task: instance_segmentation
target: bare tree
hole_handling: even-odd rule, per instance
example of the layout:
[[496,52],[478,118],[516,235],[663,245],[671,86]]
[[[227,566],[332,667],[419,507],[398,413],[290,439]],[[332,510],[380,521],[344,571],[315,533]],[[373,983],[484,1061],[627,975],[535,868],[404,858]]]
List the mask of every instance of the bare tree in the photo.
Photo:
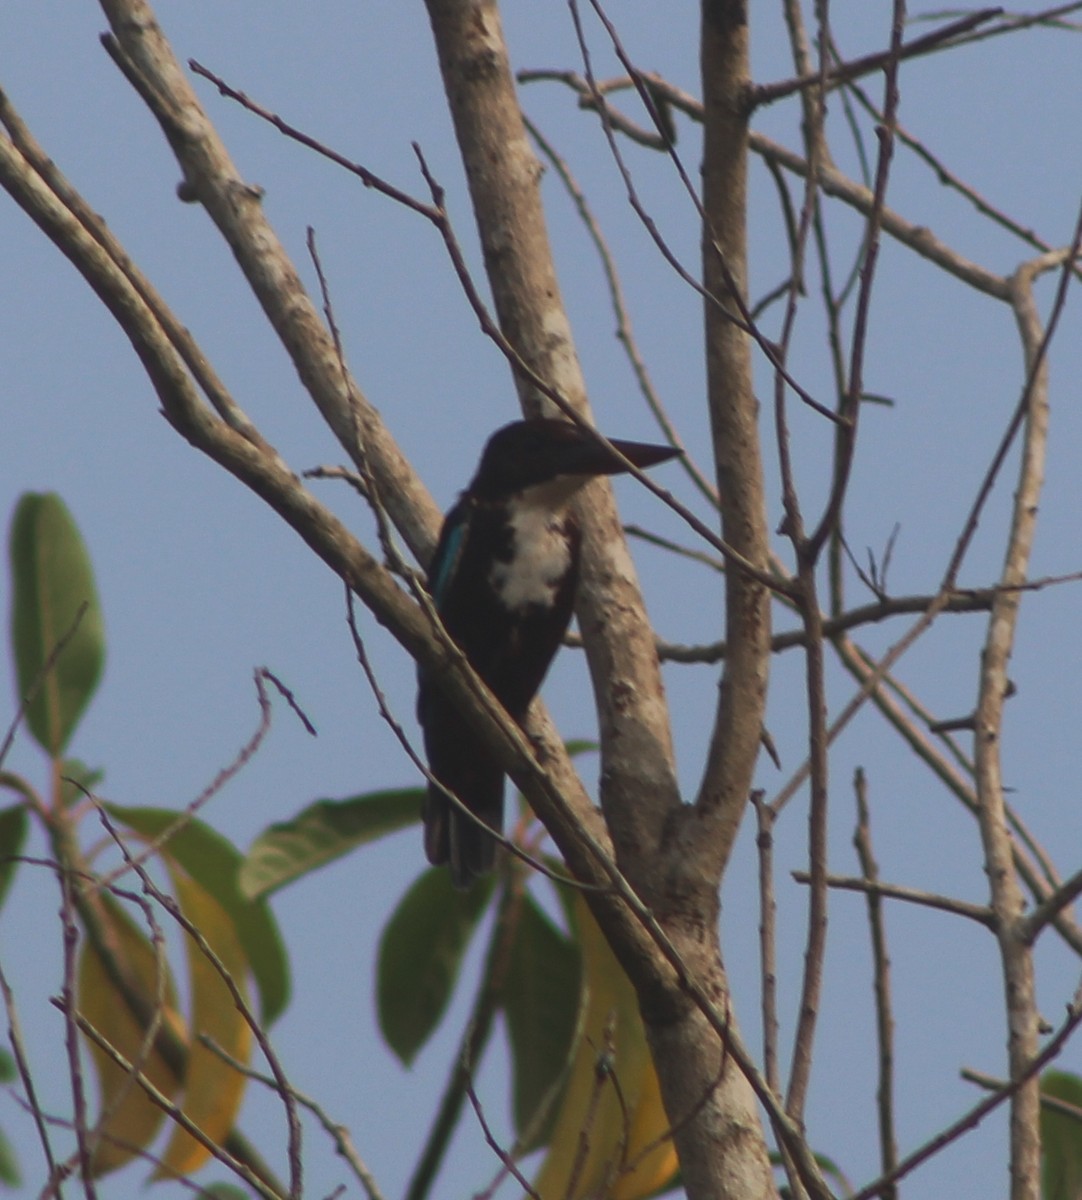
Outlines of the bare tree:
[[[579,61],[515,72],[494,0],[426,0],[483,259],[491,312],[422,147],[416,147],[421,190],[411,191],[320,142],[205,65],[180,63],[149,6],[139,0],[103,0],[106,51],[156,120],[181,170],[180,199],[203,207],[228,247],[377,518],[378,544],[364,545],[314,492],[232,396],[188,331],[19,117],[10,97],[0,98],[0,183],[75,266],[126,333],[174,430],[271,505],[409,655],[437,677],[530,802],[634,990],[688,1197],[775,1196],[774,1150],[794,1196],[834,1195],[809,1133],[832,888],[864,893],[873,955],[881,1173],[856,1194],[894,1196],[897,1182],[1001,1104],[1009,1110],[1010,1197],[1029,1200],[1041,1194],[1041,1075],[1082,1019],[1082,1000],[1063,996],[1068,1016],[1046,1029],[1038,1008],[1035,951],[1039,939],[1077,956],[1082,935],[1070,909],[1082,883],[1075,857],[1060,872],[1010,802],[1003,753],[1010,660],[1024,599],[1076,571],[1073,546],[1054,579],[1036,577],[1031,560],[1048,448],[1049,357],[1078,274],[1082,215],[1048,241],[968,185],[903,126],[906,72],[1039,27],[1070,38],[1072,4],[1018,18],[996,9],[938,16],[922,33],[899,0],[883,12],[880,50],[850,59],[828,7],[781,2],[793,76],[767,84],[752,78],[749,39],[760,16],[739,0],[702,0],[698,95],[647,69],[621,36],[619,15],[593,1],[569,4]],[[560,89],[594,128],[650,248],[700,304],[709,450],[687,456],[693,504],[640,477],[684,532],[664,542],[705,578],[724,577],[724,617],[711,644],[672,644],[652,630],[609,485],[595,481],[578,509],[585,537],[576,615],[597,705],[601,765],[598,809],[540,703],[523,731],[506,715],[447,637],[399,539],[423,568],[433,548],[439,512],[346,358],[328,295],[313,299],[267,218],[261,191],[239,173],[207,110],[228,99],[339,166],[437,232],[482,332],[505,358],[523,413],[594,423],[541,206],[542,158],[576,202],[605,267],[623,346],[664,435],[681,445],[681,420],[663,409],[632,330],[614,255],[559,149],[524,113],[538,88]],[[925,261],[960,294],[1005,306],[1016,324],[1021,364],[986,460],[937,576],[914,593],[893,592],[888,577],[893,542],[863,563],[846,535],[852,512],[876,505],[875,481],[858,484],[868,408],[892,403],[869,364],[872,325],[904,325],[880,300],[886,245]],[[885,917],[894,905],[920,905],[975,922],[993,934],[1001,967],[1007,1058],[988,1095],[926,1145],[900,1148],[895,1116],[892,995]],[[856,779],[858,875],[831,870],[831,807],[848,788],[831,759],[840,732],[872,705],[935,786],[973,814],[990,891],[981,904],[881,879],[872,840],[875,765]],[[758,823],[762,1050],[746,1044],[721,953],[720,894],[749,804]],[[984,623],[978,683],[966,716],[946,719],[898,671],[904,656],[952,614]],[[901,155],[926,166],[1014,249],[1009,271],[986,267],[893,202],[892,182]],[[774,836],[796,821],[794,797],[806,801],[804,948],[793,1021],[779,1005]],[[716,710],[694,793],[681,796],[660,668],[664,662],[717,664]],[[748,243],[750,171],[774,186],[774,237],[789,248],[786,277],[753,295]],[[784,783],[759,762],[775,746],[767,702],[771,661],[786,651],[802,660],[802,734],[783,738]],[[964,581],[978,527],[1007,471],[1016,471],[1009,517],[997,530],[1003,566],[977,584]],[[701,261],[688,261],[642,195],[656,176],[674,182],[699,235]],[[787,102],[794,132],[787,145],[759,130],[757,118]],[[822,378],[806,364],[809,325],[826,349]],[[892,622],[887,648],[870,651],[866,627]],[[1054,286],[1042,313],[1033,291],[1045,274]],[[838,665],[856,682],[840,700]],[[594,58],[617,66],[602,78]]]

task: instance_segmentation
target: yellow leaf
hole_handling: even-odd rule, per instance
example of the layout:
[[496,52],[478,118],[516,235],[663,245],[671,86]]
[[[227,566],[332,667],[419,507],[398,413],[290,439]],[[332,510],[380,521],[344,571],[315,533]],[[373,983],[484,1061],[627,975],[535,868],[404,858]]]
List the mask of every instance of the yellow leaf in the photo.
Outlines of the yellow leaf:
[[[234,1058],[247,1063],[251,1046],[251,1032],[219,972],[190,935],[186,935],[192,1005],[190,1041],[182,1110],[210,1138],[220,1145],[232,1130],[243,1096],[247,1078],[199,1040],[204,1033]],[[208,891],[169,863],[177,899],[186,917],[198,928],[246,1000],[248,966],[232,919]],[[210,1158],[210,1152],[180,1126],[176,1126],[154,1178],[190,1174]]]
[[[178,1088],[178,1076],[155,1049],[144,1049],[146,1023],[157,1002],[159,971],[164,971],[165,1018],[176,1028],[175,989],[164,957],[159,966],[149,939],[116,902],[104,895],[98,910],[104,950],[88,938],[81,947],[77,973],[77,1002],[79,1010],[113,1047],[144,1074],[162,1092],[171,1097]],[[115,1064],[103,1049],[87,1039],[97,1078],[104,1116],[92,1157],[92,1173],[99,1177],[125,1164],[152,1141],[165,1114],[150,1101],[132,1075]],[[128,998],[133,993],[146,1005],[143,1013],[133,1012]],[[121,988],[115,972],[122,972],[127,988]]]
[[669,1122],[663,1105],[658,1078],[651,1062],[644,1076],[642,1087],[632,1121],[626,1157],[628,1168],[617,1180],[611,1194],[612,1200],[635,1200],[652,1195],[674,1178],[678,1165],[678,1160],[671,1137],[667,1137]]
[[[534,1184],[542,1200],[641,1200],[672,1178],[678,1161],[671,1140],[665,1137],[669,1127],[632,986],[616,960],[581,895],[574,900],[583,966],[584,1001],[579,1036],[568,1080],[553,1127],[549,1151]],[[639,1161],[643,1149],[661,1138],[665,1139]]]

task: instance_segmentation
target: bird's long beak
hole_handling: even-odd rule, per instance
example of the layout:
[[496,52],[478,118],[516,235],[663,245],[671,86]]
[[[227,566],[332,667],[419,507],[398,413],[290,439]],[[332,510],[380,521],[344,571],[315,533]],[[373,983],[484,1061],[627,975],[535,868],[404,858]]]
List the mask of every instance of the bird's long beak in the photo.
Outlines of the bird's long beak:
[[[624,472],[629,468],[603,445],[585,432],[579,431],[579,441],[567,446],[561,461],[561,474],[596,475],[610,475]],[[646,468],[681,455],[683,451],[669,446],[614,439],[610,439],[611,446],[638,468]]]

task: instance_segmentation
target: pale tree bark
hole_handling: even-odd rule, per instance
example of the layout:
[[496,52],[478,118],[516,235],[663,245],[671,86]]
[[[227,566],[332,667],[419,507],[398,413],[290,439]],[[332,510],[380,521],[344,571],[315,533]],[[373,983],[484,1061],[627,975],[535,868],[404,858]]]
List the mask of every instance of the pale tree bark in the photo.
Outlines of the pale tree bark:
[[[520,110],[496,3],[428,2],[447,97],[465,168],[490,286],[503,335],[528,367],[583,418],[590,419],[586,390],[553,263],[540,196],[540,166],[530,144]],[[677,802],[670,732],[652,634],[608,484],[600,481],[591,487],[579,507],[586,541],[577,613],[598,698],[604,763],[602,802],[620,866],[636,888],[659,843],[664,819]],[[516,379],[525,412],[555,411],[528,378]]]
[[981,660],[978,707],[975,716],[975,773],[980,827],[990,888],[990,901],[1002,962],[1007,1028],[1008,1067],[1011,1079],[1027,1078],[1012,1100],[1010,1116],[1012,1152],[1010,1166],[1012,1200],[1036,1200],[1041,1191],[1040,1097],[1039,1078],[1028,1070],[1040,1050],[1040,1025],[1033,951],[1025,920],[1026,900],[1013,860],[1013,841],[1006,810],[1001,758],[1003,708],[1009,692],[1008,667],[1020,610],[1019,585],[1027,578],[1043,484],[1049,420],[1048,377],[1045,337],[1032,294],[1035,267],[1027,265],[1011,277],[1011,295],[1024,349],[1026,381],[1015,418],[1024,425],[1021,466],[1001,580],[1002,588],[994,600]]
[[[676,789],[669,727],[652,635],[608,485],[596,484],[580,508],[585,532],[583,577],[577,612],[597,695],[603,756],[601,800],[619,868],[653,913],[687,971],[735,1035],[717,941],[717,897],[722,868],[748,795],[759,737],[769,647],[764,590],[735,572],[729,573],[729,637],[742,647],[723,684],[723,713],[711,783],[696,809],[682,809]],[[503,334],[526,363],[577,411],[587,416],[585,389],[559,293],[539,193],[540,170],[526,136],[495,3],[427,0],[443,77],[470,188],[488,276]],[[587,895],[637,989],[689,1193],[693,1197],[749,1197],[775,1194],[763,1134],[751,1088],[732,1059],[726,1059],[717,1030],[673,976],[618,935],[607,896]],[[708,305],[710,358],[719,398],[712,404],[723,494],[733,497],[724,528],[737,551],[765,564],[765,521],[747,338]],[[728,292],[714,263],[732,254],[743,287],[743,195],[746,130],[738,109],[746,76],[746,26],[739,33],[739,71],[726,97],[726,149],[734,164],[716,176],[712,196],[723,194],[715,229],[704,233],[708,278],[721,298]],[[539,405],[535,388],[519,380],[527,412]],[[713,42],[704,51],[704,69],[719,52]]]

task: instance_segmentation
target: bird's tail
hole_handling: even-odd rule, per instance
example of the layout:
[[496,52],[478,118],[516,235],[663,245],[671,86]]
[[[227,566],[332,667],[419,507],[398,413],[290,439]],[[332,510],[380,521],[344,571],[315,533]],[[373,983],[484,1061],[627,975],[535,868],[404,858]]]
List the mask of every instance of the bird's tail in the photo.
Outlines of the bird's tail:
[[[424,805],[425,849],[428,860],[434,865],[448,864],[454,887],[467,890],[476,879],[494,869],[497,840],[473,819],[462,812],[437,788],[430,783]],[[468,778],[448,779],[443,772],[434,772],[483,824],[497,833],[502,833],[504,774],[487,763],[478,763],[471,768]]]

